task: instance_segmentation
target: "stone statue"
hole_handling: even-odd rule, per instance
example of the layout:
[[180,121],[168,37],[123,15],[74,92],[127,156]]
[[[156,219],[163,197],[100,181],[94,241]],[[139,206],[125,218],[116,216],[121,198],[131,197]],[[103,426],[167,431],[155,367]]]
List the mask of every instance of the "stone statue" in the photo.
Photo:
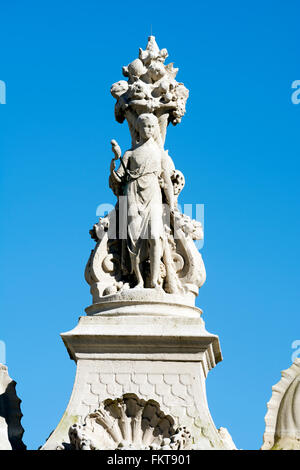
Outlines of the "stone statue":
[[78,365],[72,396],[60,422],[42,448],[46,450],[60,449],[87,450],[149,450],[236,449],[227,429],[215,427],[207,403],[205,382],[208,372],[223,360],[218,337],[206,330],[201,310],[195,306],[195,299],[205,280],[205,267],[194,241],[203,237],[203,231],[200,223],[181,213],[177,199],[185,184],[184,176],[175,166],[165,146],[167,128],[170,123],[177,126],[184,114],[188,90],[174,79],[178,70],[171,64],[165,65],[168,50],[159,48],[151,35],[145,50],[140,49],[138,58],[122,69],[126,79],[113,84],[110,91],[116,100],[115,115],[117,122],[127,122],[131,137],[130,147],[123,152],[115,139],[111,141],[113,156],[110,164],[109,185],[117,199],[115,208],[99,220],[90,232],[96,243],[86,266],[85,274],[94,302],[85,309],[87,316],[81,316],[75,329],[61,335],[70,356]]
[[123,69],[123,74],[129,81],[122,80],[112,85],[111,90],[112,96],[116,99],[115,112],[116,120],[121,123],[127,121],[131,137],[131,148],[122,155],[121,149],[115,140],[111,142],[114,155],[110,167],[109,185],[118,199],[115,211],[100,219],[91,232],[97,244],[91,255],[86,268],[86,280],[90,284],[94,304],[105,297],[118,294],[122,298],[128,290],[155,289],[159,292],[155,295],[176,294],[187,303],[193,304],[199,289],[205,281],[205,269],[201,256],[192,240],[203,238],[203,231],[200,223],[181,213],[178,208],[177,199],[185,183],[183,174],[175,168],[173,161],[164,147],[168,123],[178,124],[184,114],[188,91],[182,83],[178,83],[175,79],[178,69],[174,69],[172,64],[163,64],[168,55],[167,49],[158,49],[154,36],[150,36],[145,52],[140,48],[139,57]]

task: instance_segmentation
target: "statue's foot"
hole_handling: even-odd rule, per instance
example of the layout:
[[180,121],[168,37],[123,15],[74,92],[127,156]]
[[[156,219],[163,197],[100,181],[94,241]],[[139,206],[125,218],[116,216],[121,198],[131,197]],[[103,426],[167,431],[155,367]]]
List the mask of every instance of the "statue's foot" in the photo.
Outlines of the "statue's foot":
[[135,289],[143,289],[144,287],[144,283],[143,282],[139,282],[136,286],[131,289],[137,290]]

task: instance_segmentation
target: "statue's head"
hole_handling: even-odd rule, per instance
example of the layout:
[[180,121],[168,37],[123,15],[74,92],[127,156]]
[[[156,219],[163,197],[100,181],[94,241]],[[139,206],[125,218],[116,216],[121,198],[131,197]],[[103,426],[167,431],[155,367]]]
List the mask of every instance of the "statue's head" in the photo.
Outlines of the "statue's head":
[[140,138],[140,140],[147,140],[151,138],[152,136],[155,140],[157,137],[158,131],[159,133],[158,121],[157,117],[153,114],[147,113],[145,113],[140,115],[137,119],[137,128]]

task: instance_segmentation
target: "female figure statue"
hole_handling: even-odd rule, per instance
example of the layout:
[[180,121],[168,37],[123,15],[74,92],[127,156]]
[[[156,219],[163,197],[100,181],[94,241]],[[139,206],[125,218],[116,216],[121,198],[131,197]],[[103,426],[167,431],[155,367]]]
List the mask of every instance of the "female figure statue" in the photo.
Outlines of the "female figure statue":
[[[134,272],[137,280],[137,288],[144,288],[143,264],[146,260],[150,260],[150,284],[152,288],[159,287],[158,283],[165,236],[163,218],[163,207],[162,188],[171,213],[174,213],[174,199],[173,186],[171,181],[166,152],[162,148],[158,120],[154,114],[143,113],[137,118],[136,127],[138,138],[137,144],[130,150],[125,152],[122,159],[121,151],[116,141],[112,141],[112,148],[115,155],[111,165],[110,185],[114,188],[118,187],[117,195],[127,196],[127,214],[123,214],[123,220],[127,220],[127,247],[131,262],[131,272]],[[121,161],[119,169],[115,171],[115,162],[119,157]]]

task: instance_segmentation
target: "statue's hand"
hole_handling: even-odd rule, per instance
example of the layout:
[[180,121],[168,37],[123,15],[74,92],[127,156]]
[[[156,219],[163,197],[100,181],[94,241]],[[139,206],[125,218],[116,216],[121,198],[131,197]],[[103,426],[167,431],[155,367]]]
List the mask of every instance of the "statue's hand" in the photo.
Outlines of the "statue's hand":
[[112,150],[115,155],[115,160],[118,160],[121,156],[121,149],[117,142],[113,139],[112,141],[111,139]]

